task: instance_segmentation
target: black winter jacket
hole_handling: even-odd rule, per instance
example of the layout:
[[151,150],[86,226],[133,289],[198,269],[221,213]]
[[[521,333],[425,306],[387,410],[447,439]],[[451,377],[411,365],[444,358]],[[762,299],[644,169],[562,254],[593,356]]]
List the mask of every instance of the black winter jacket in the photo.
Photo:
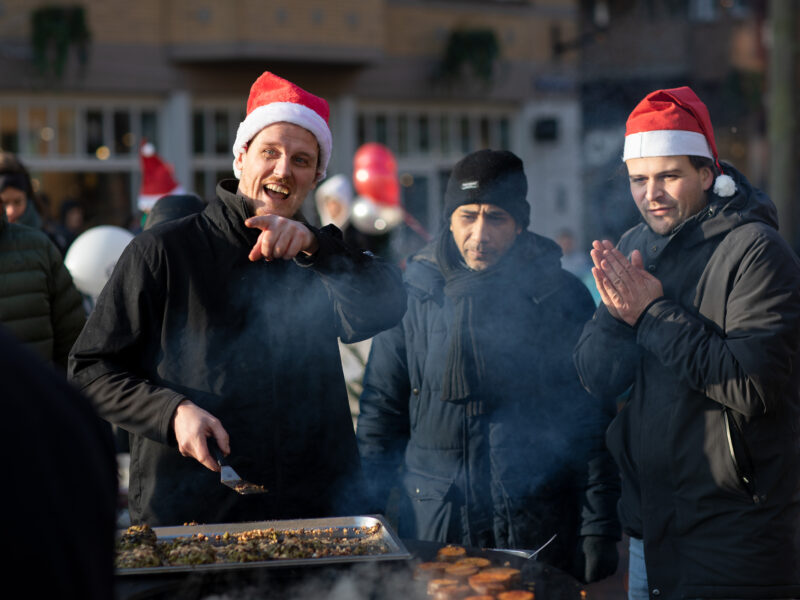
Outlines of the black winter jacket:
[[[378,508],[382,509],[392,486],[403,490],[398,526],[401,537],[486,547],[536,549],[555,533],[559,536],[542,554],[541,559],[570,570],[579,534],[619,538],[615,507],[619,494],[619,477],[602,439],[613,414],[613,404],[594,401],[581,387],[571,359],[572,349],[595,304],[580,280],[560,268],[560,251],[554,242],[526,231],[508,252],[529,252],[529,269],[518,277],[533,280],[534,293],[526,299],[528,308],[512,316],[510,330],[494,332],[525,367],[525,372],[507,373],[519,390],[514,397],[501,398],[488,413],[472,417],[464,404],[441,400],[442,384],[453,325],[453,302],[444,293],[444,279],[429,246],[410,259],[405,277],[409,296],[407,313],[399,325],[374,337],[365,376],[357,432],[362,462]],[[509,311],[508,307],[498,303],[496,312]]]
[[575,353],[577,368],[588,390],[602,397],[618,395],[632,386],[630,398],[608,430],[608,444],[624,475],[620,514],[626,533],[643,538],[651,598],[800,598],[800,421],[800,264],[777,232],[775,206],[731,167],[739,191],[731,198],[721,198],[709,192],[709,205],[668,236],[658,236],[643,223],[625,233],[618,246],[625,256],[639,248],[646,267],[662,282],[665,296],[650,306],[635,329],[611,317],[602,304],[586,326]]
[[[129,431],[131,452],[129,499],[132,520],[153,525],[324,516],[359,511],[356,486],[360,468],[336,337],[346,342],[361,340],[397,323],[406,309],[399,268],[343,245],[335,227],[316,231],[320,250],[310,259],[249,262],[248,254],[261,232],[243,225],[250,213],[244,199],[235,194],[236,180],[227,180],[217,187],[218,198],[201,213],[162,224],[139,234],[124,251],[70,357],[70,377],[91,396],[103,417]],[[176,406],[186,397],[219,418],[230,435],[232,465],[241,477],[264,485],[270,493],[241,496],[220,484],[220,476],[178,452],[170,422]]]

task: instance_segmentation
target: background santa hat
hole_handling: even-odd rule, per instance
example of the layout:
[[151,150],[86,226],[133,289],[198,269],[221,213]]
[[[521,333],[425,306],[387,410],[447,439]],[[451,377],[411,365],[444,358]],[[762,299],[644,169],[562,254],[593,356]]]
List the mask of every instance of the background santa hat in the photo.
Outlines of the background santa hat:
[[140,148],[140,161],[142,176],[142,181],[137,203],[138,208],[143,212],[149,212],[157,201],[163,196],[170,194],[183,193],[183,188],[174,178],[172,167],[161,159],[157,154],[153,145],[148,142],[143,142]]
[[[319,144],[320,152],[316,181],[324,179],[332,148],[332,136],[328,125],[329,109],[327,101],[306,91],[298,86],[269,72],[265,72],[252,84],[248,100],[245,120],[240,123],[232,150],[235,158],[245,151],[247,144],[266,126],[279,122],[288,122],[302,127],[310,131],[316,138]],[[241,173],[234,162],[233,168],[235,176],[240,179]]]
[[718,195],[724,197],[732,196],[736,190],[735,183],[731,177],[725,174],[719,161],[711,120],[707,107],[688,86],[659,90],[650,93],[637,105],[630,115],[626,123],[626,132],[623,156],[623,161],[634,158],[683,155],[705,157],[714,161],[720,173],[715,180],[713,191]]

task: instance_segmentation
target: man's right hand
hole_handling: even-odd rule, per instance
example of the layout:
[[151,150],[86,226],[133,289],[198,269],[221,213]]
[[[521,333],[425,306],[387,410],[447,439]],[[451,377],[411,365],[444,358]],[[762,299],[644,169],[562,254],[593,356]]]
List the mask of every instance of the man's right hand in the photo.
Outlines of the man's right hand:
[[229,436],[219,420],[210,413],[188,400],[184,400],[178,405],[173,416],[173,428],[181,455],[194,458],[210,470],[217,472],[221,469],[216,460],[209,451],[206,439],[213,436],[224,455],[230,454]]

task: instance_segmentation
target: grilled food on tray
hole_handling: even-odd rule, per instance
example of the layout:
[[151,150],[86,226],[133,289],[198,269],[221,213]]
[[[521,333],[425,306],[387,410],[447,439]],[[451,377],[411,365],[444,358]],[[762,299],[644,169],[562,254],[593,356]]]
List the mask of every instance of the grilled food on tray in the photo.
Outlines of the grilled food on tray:
[[217,563],[250,562],[284,559],[303,559],[336,556],[376,555],[389,553],[387,543],[379,539],[381,524],[370,527],[355,527],[339,530],[334,528],[285,530],[275,529],[256,529],[238,533],[229,532],[211,537],[201,534],[162,540],[158,540],[154,531],[146,525],[129,527],[117,542],[116,568],[136,568],[185,565],[199,565]]

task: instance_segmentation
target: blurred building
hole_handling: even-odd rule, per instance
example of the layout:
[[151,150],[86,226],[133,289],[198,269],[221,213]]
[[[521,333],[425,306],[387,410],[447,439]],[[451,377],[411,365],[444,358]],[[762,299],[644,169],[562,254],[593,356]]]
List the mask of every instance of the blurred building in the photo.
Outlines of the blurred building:
[[173,165],[179,182],[205,199],[212,196],[217,179],[231,176],[232,143],[252,81],[264,70],[271,70],[330,100],[335,149],[328,174],[351,174],[353,153],[363,143],[375,141],[388,145],[397,157],[405,205],[430,232],[438,227],[444,185],[452,165],[467,152],[486,147],[511,149],[523,158],[531,185],[533,230],[552,236],[569,225],[582,237],[581,118],[578,53],[559,52],[559,42],[579,36],[579,0],[304,0],[140,0],[134,3],[117,0],[0,0],[0,147],[19,153],[49,196],[54,211],[66,196],[85,199],[91,221],[125,225],[133,211],[140,180],[137,149],[143,137],[154,144],[160,155]]

